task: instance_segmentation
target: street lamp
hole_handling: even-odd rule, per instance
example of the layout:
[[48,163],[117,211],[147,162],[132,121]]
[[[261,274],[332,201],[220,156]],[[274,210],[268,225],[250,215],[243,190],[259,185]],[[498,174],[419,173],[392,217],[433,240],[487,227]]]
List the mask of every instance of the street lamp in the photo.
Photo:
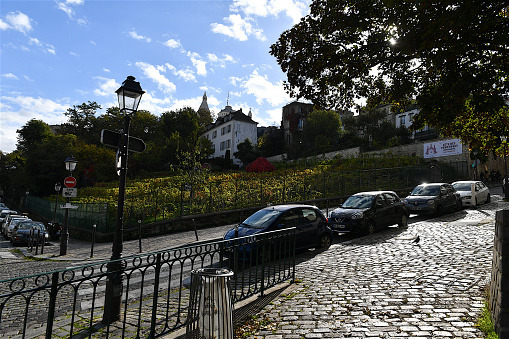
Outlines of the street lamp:
[[122,259],[123,243],[123,221],[127,166],[129,143],[129,132],[132,115],[136,112],[142,96],[145,92],[142,90],[140,85],[133,76],[128,76],[116,93],[118,97],[119,107],[120,111],[124,113],[124,122],[123,131],[117,153],[118,158],[119,190],[115,232],[112,247],[112,255],[107,265],[108,275],[106,286],[104,312],[102,322],[105,324],[109,324],[120,319],[120,314],[122,301],[123,279],[123,272],[125,268],[125,263]]
[[[70,201],[70,197],[66,197],[66,205],[64,217],[64,222],[61,235],[60,244],[60,257],[67,254],[69,234],[68,229],[69,206],[67,206]],[[72,173],[75,169],[76,165],[78,161],[74,157],[71,153],[64,161],[66,170],[69,172],[69,176],[72,176]],[[55,184],[55,191],[57,187]]]
[[59,182],[57,182],[54,187],[54,188],[56,192],[56,201],[54,210],[53,223],[56,221],[56,214],[58,203],[59,191],[60,193],[61,187],[61,183]]
[[26,193],[25,205],[25,209],[28,210],[28,201],[29,189],[26,189],[25,195]]
[[507,161],[506,157],[507,153],[507,136],[501,136],[501,139],[504,143],[504,162],[505,170],[503,183],[502,183],[505,194],[505,199],[508,200],[509,200],[509,185],[508,178]]
[[477,157],[478,151],[476,150],[473,151],[474,156],[475,172],[474,176],[474,180],[477,180],[477,173],[478,169],[477,168],[478,164]]

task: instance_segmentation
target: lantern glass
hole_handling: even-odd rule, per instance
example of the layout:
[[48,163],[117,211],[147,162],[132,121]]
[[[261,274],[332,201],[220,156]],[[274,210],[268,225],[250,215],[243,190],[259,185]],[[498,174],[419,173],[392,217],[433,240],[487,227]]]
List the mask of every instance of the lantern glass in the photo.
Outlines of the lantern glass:
[[119,107],[121,111],[127,110],[133,112],[137,111],[142,96],[145,92],[141,88],[139,82],[137,82],[133,76],[128,76],[121,86],[116,92],[118,97]]
[[67,171],[71,172],[74,171],[77,163],[77,161],[74,157],[73,155],[69,155],[65,161],[64,161]]

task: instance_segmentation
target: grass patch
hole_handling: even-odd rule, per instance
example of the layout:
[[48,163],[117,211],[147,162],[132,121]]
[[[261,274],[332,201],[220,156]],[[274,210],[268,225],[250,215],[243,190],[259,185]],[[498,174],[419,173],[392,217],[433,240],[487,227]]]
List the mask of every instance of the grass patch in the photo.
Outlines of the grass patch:
[[234,338],[246,338],[254,335],[260,331],[260,330],[264,330],[275,331],[277,327],[277,324],[273,324],[267,316],[253,316],[248,318],[241,324],[235,329],[235,333]]
[[495,331],[493,321],[492,322],[490,311],[487,303],[485,301],[480,317],[477,322],[476,327],[484,333],[487,339],[499,339],[499,337]]

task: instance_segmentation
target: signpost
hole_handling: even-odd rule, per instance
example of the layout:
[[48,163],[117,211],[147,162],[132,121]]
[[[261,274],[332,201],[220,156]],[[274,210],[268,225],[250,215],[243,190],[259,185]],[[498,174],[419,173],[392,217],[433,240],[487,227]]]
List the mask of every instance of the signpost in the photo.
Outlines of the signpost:
[[77,181],[74,177],[70,176],[64,179],[64,185],[68,188],[72,188],[76,186]]
[[[122,139],[122,134],[111,130],[103,129],[101,132],[101,143],[108,146],[113,147],[120,148]],[[128,141],[128,150],[135,152],[142,152],[145,150],[146,146],[143,140],[135,137],[129,136]]]

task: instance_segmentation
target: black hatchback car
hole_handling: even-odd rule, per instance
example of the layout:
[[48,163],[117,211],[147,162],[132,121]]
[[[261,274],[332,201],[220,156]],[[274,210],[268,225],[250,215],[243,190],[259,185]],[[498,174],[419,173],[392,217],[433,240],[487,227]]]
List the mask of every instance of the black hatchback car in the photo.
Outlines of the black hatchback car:
[[395,192],[391,191],[374,191],[370,192],[363,192],[352,195],[338,208],[333,210],[329,216],[329,224],[331,224],[333,231],[339,233],[360,233],[373,234],[376,230],[396,224],[400,227],[406,227],[408,224],[408,213],[403,203]]
[[404,200],[407,210],[412,214],[430,214],[439,215],[447,210],[460,210],[462,207],[461,195],[456,191],[452,185],[447,183],[428,183],[416,186],[408,196]]
[[[277,205],[266,207],[254,213],[236,227],[231,229],[224,234],[224,239],[227,240],[255,235],[259,235],[265,233],[295,227],[296,231],[296,249],[314,248],[328,248],[332,242],[332,232],[325,217],[317,207],[309,205],[291,204],[286,205]],[[253,253],[258,251],[255,245],[243,245],[240,250],[243,259],[254,258]],[[226,255],[229,255],[228,250]]]

